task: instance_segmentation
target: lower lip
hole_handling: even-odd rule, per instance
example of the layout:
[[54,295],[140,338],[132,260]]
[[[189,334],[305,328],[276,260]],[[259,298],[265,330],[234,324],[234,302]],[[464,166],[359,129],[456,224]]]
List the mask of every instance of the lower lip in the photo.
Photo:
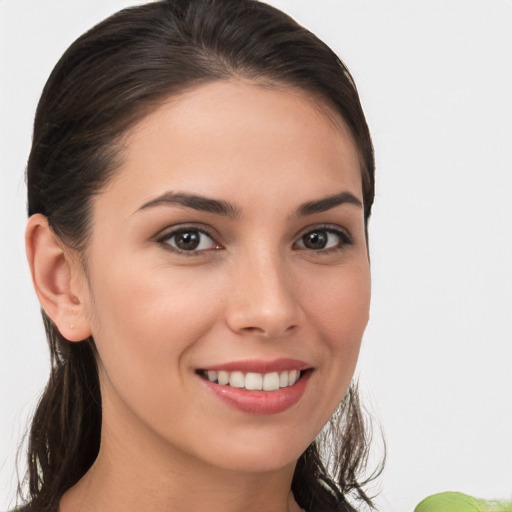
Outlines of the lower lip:
[[274,391],[256,391],[233,387],[228,385],[220,385],[212,382],[206,379],[200,378],[210,391],[223,401],[232,407],[242,412],[260,415],[266,415],[277,414],[285,411],[298,402],[304,393],[307,383],[312,372],[307,370],[294,385]]

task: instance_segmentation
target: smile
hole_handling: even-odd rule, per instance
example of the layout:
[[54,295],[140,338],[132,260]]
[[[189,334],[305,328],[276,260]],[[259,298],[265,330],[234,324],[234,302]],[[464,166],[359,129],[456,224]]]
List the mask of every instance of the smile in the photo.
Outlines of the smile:
[[196,370],[196,373],[209,391],[223,402],[241,412],[260,415],[270,415],[284,412],[300,401],[305,391],[310,378],[315,369],[309,364],[302,361],[290,359],[280,359],[272,361],[250,360],[227,363]]
[[262,373],[249,372],[244,374],[242,371],[206,370],[202,370],[198,372],[202,377],[207,379],[211,382],[221,385],[258,391],[274,391],[294,385],[299,379],[303,372],[294,369],[289,371]]

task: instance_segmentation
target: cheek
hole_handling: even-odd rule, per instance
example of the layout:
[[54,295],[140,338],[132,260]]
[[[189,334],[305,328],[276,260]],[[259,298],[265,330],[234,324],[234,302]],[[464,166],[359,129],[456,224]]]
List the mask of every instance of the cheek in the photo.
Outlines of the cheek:
[[332,276],[324,281],[318,279],[317,286],[310,286],[309,300],[310,308],[309,313],[311,321],[320,337],[318,345],[322,347],[322,359],[325,364],[321,369],[324,393],[321,400],[323,405],[320,409],[328,411],[328,415],[321,420],[327,420],[344,396],[353,377],[358,358],[362,339],[369,317],[370,295],[370,275],[368,266],[363,264],[340,269],[339,275]]
[[103,267],[101,275],[94,276],[94,305],[96,316],[93,333],[99,355],[105,418],[110,422],[125,418],[126,411],[130,411],[137,417],[147,419],[164,436],[166,425],[173,424],[176,409],[185,414],[189,406],[183,397],[187,397],[190,390],[187,386],[190,380],[191,359],[218,316],[215,306],[219,301],[214,299],[218,293],[211,282],[209,287],[199,279],[191,279],[191,275],[182,269],[177,271],[164,266],[154,267],[149,271],[132,263],[130,272],[124,272],[119,264],[116,269]]
[[191,279],[190,273],[182,270],[172,270],[162,266],[148,270],[142,265],[134,265],[132,260],[131,270],[125,272],[120,264],[113,268],[102,267],[102,274],[96,276],[93,283],[94,297],[93,333],[101,359],[109,372],[117,368],[128,368],[134,378],[139,371],[141,376],[156,375],[158,367],[164,367],[167,371],[186,362],[187,355],[196,341],[208,332],[216,318],[215,304],[216,290],[211,286],[207,287],[202,279]]
[[314,280],[304,283],[302,290],[309,325],[313,330],[313,348],[319,359],[316,376],[319,388],[315,390],[315,412],[311,414],[314,436],[323,427],[341,402],[346,393],[354,374],[363,335],[368,321],[370,300],[370,276],[368,266],[347,265],[336,272],[329,270],[330,275],[317,273]]
[[370,301],[370,283],[369,270],[363,266],[349,269],[336,276],[331,276],[322,281],[317,281],[316,286],[310,285],[308,295],[309,313],[332,354],[355,350],[357,355],[362,336],[368,322]]

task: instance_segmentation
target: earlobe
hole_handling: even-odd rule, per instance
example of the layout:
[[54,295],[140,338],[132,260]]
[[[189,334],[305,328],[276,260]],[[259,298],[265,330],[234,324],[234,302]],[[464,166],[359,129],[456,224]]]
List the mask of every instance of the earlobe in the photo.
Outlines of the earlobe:
[[26,231],[25,240],[27,257],[35,290],[41,305],[63,336],[70,341],[80,341],[89,337],[91,333],[83,301],[79,299],[85,290],[79,289],[77,274],[83,272],[76,258],[72,258],[70,250],[67,250],[52,231],[46,218],[40,214],[35,214],[29,218]]

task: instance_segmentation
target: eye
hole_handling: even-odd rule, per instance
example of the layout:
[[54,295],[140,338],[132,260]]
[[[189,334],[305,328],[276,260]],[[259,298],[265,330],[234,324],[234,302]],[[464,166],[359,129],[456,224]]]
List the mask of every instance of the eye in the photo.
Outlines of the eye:
[[321,227],[310,231],[309,231],[302,235],[300,239],[296,242],[296,246],[302,249],[307,249],[315,251],[327,251],[341,249],[345,246],[353,243],[352,238],[345,232],[340,229]]
[[181,228],[181,229],[168,232],[158,239],[159,242],[164,244],[172,250],[179,252],[184,252],[195,253],[203,251],[219,249],[221,247],[205,231],[195,228]]

